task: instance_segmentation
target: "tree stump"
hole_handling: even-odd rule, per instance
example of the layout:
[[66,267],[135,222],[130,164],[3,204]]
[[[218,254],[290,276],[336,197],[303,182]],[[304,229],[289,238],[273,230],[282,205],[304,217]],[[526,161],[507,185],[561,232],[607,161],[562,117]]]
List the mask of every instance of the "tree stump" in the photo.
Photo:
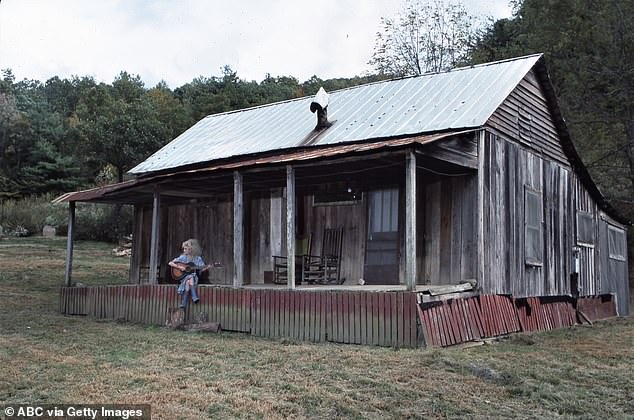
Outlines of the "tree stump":
[[185,312],[182,308],[168,308],[166,316],[166,326],[170,328],[176,329],[180,329],[184,326]]

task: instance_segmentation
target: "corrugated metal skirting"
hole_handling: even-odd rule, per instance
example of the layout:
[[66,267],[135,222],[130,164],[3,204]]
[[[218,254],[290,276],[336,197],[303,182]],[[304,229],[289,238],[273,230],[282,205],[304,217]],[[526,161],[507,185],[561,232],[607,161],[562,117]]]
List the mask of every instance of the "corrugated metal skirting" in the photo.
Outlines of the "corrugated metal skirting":
[[424,340],[427,346],[447,346],[511,333],[522,332],[542,331],[571,326],[577,323],[577,308],[584,311],[584,315],[590,320],[604,319],[616,315],[615,305],[611,295],[575,299],[568,297],[541,297],[519,298],[503,295],[480,295],[472,297],[433,302],[421,303],[418,309]]
[[[408,292],[380,292],[317,290],[301,291],[200,286],[199,291],[201,303],[197,305],[189,304],[185,322],[195,319],[197,313],[204,312],[208,314],[208,320],[220,323],[223,330],[249,333],[261,337],[284,338],[304,341],[348,343],[400,347],[417,347],[417,307],[415,294]],[[179,298],[174,285],[121,285],[115,286],[73,288],[62,288],[60,292],[60,311],[65,314],[90,316],[99,319],[116,319],[154,325],[165,325],[167,310],[178,306]]]

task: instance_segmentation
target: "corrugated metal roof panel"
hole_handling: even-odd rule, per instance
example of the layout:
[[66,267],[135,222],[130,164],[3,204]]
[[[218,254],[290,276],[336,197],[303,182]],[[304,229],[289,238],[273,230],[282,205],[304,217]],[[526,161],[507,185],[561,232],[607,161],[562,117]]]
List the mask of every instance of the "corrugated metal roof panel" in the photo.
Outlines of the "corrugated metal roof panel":
[[[334,124],[319,135],[313,145],[323,145],[384,138],[482,126],[542,55],[531,56],[420,76],[364,85],[332,92],[329,99],[328,117]],[[313,132],[317,119],[309,109],[312,96],[258,107],[208,116],[131,170],[132,174],[141,174],[219,159],[296,147]]]

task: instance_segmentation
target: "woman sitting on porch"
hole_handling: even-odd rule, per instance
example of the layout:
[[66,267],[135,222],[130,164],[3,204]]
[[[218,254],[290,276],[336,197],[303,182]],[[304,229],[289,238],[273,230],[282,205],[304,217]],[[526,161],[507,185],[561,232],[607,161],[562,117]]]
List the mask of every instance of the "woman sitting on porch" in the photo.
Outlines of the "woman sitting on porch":
[[189,239],[182,244],[183,254],[169,262],[169,266],[173,267],[183,273],[180,282],[178,289],[178,294],[182,295],[182,301],[180,308],[186,309],[189,299],[190,292],[193,303],[199,303],[199,298],[197,293],[198,277],[198,273],[206,270],[211,267],[205,263],[202,257],[202,250],[197,239]]

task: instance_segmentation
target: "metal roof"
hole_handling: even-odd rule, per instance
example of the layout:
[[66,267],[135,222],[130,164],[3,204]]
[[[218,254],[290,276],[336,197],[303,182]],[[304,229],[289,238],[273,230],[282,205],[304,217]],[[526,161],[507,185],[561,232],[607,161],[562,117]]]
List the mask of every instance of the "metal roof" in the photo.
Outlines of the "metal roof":
[[[321,146],[442,131],[481,127],[542,56],[538,54],[529,56],[420,76],[373,83],[331,92],[329,97],[328,118],[334,124],[319,134],[311,146]],[[298,147],[313,133],[317,118],[309,109],[313,96],[258,107],[212,115],[204,118],[129,172],[137,175],[226,158]]]

